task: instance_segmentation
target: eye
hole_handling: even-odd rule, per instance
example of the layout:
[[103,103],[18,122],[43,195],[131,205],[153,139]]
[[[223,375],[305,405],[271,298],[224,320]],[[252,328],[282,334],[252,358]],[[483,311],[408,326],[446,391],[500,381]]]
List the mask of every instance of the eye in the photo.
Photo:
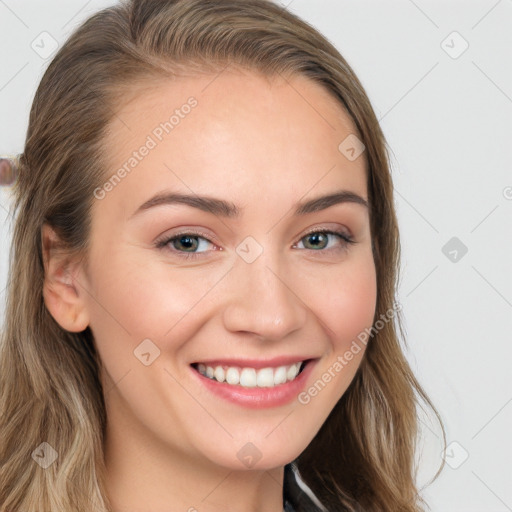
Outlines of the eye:
[[[306,234],[299,242],[299,245],[304,239],[310,247],[304,247],[309,250],[324,252],[332,250],[344,250],[348,248],[349,244],[356,244],[355,240],[349,235],[342,231],[327,229],[317,229]],[[337,237],[339,244],[340,245],[332,247],[328,247],[330,239],[336,240]]]
[[[171,252],[176,253],[179,257],[187,259],[194,259],[202,257],[201,254],[207,251],[196,251],[200,248],[206,249],[204,248],[210,243],[214,243],[204,236],[204,233],[190,232],[184,232],[155,241],[155,246],[159,249],[163,249],[168,248]],[[173,248],[169,247],[169,243]],[[206,242],[201,244],[201,241]]]

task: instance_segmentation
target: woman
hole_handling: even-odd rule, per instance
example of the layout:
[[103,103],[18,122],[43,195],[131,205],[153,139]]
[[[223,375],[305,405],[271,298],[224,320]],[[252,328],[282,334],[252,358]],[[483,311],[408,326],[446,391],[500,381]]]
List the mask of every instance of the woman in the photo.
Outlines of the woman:
[[343,57],[316,30],[285,10],[267,0],[130,0],[95,14],[78,28],[56,55],[42,79],[32,106],[25,148],[17,163],[18,178],[13,188],[16,219],[1,357],[0,511],[237,511],[421,511],[423,502],[415,485],[414,451],[418,427],[416,406],[420,398],[440,417],[415,378],[403,354],[396,328],[401,324],[395,294],[399,257],[399,240],[385,140],[364,89]]

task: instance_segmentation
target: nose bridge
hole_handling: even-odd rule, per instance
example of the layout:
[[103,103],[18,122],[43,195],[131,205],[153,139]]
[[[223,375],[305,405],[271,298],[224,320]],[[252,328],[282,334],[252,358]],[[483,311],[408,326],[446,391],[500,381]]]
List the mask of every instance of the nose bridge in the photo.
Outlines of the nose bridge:
[[264,338],[275,339],[283,338],[304,325],[306,317],[306,308],[293,289],[292,285],[288,283],[290,272],[281,272],[283,267],[278,251],[272,251],[268,248],[257,247],[250,239],[245,246],[243,241],[237,249],[238,257],[232,270],[229,283],[230,291],[228,295],[230,299],[224,310],[224,322],[227,329],[233,331],[242,331],[251,332]]

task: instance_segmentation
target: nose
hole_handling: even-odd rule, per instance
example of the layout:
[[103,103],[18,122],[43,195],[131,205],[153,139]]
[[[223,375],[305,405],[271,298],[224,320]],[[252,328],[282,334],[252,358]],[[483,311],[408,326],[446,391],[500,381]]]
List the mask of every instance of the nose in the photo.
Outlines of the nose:
[[223,312],[223,320],[225,328],[232,332],[239,332],[249,333],[267,340],[276,340],[281,339],[302,328],[305,324],[307,316],[307,307],[299,295],[297,283],[292,282],[292,271],[282,271],[276,259],[263,252],[254,262],[248,263],[240,259],[236,261],[234,268],[230,271],[229,281],[228,300]]

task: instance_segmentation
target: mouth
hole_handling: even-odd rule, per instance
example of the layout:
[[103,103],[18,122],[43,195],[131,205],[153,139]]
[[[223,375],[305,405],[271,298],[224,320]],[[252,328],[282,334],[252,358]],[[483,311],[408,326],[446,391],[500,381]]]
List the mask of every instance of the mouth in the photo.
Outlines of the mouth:
[[314,359],[307,359],[303,360],[298,360],[289,364],[272,365],[264,366],[260,363],[256,363],[252,366],[248,364],[244,365],[228,364],[221,361],[215,362],[200,362],[192,363],[191,367],[203,376],[211,380],[228,385],[246,388],[272,388],[281,386],[295,380]]

